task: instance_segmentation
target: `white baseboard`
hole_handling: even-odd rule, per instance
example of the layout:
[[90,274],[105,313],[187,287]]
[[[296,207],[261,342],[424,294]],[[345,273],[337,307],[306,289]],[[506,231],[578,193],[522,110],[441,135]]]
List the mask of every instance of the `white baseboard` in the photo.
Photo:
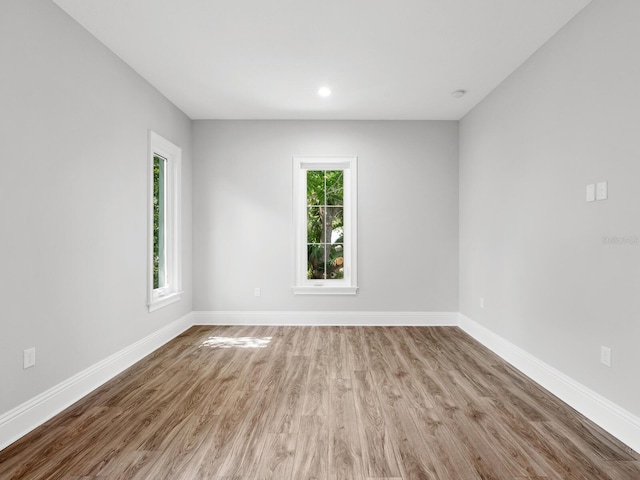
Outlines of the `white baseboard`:
[[460,328],[533,380],[637,452],[640,452],[640,418],[629,412],[547,364],[464,315],[460,313],[459,324]]
[[302,326],[307,325],[330,326],[458,326],[458,312],[405,312],[317,311],[312,312],[302,311],[201,311],[193,313],[193,321],[195,325],[281,325]]
[[192,326],[192,318],[190,313],[183,317],[77,374],[0,416],[0,451],[51,418],[161,346]]
[[116,353],[6,413],[0,415],[0,451],[80,399],[147,355],[163,345],[193,325],[293,325],[388,326],[404,325],[419,326],[458,326],[478,341],[578,411],[636,451],[640,453],[640,419],[602,396],[584,386],[464,315],[453,312],[359,312],[233,311],[211,311],[190,313],[128,347]]

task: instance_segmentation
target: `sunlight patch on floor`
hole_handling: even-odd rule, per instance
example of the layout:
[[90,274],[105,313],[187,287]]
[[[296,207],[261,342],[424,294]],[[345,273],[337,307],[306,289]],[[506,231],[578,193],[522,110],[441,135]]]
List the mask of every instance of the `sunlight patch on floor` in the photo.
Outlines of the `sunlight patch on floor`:
[[201,347],[218,348],[265,348],[270,342],[272,337],[210,337],[200,345]]

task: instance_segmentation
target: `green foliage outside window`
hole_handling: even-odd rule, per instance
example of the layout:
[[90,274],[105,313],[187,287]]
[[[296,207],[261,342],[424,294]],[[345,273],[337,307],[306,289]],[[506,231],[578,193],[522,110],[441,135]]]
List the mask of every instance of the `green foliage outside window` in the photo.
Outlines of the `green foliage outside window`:
[[331,171],[315,170],[307,170],[307,279],[344,279],[344,210],[343,206],[344,194],[344,170]]
[[153,288],[157,289],[165,286],[164,275],[164,210],[165,206],[164,201],[164,182],[166,159],[158,156],[154,156],[153,181]]

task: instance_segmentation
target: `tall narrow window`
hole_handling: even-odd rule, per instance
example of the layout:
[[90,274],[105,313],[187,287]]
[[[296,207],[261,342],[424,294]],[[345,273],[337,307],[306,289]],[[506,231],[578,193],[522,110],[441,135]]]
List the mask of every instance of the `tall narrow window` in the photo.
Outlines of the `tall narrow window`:
[[148,306],[150,312],[179,300],[181,296],[180,220],[180,191],[181,149],[153,132],[150,132],[149,139],[150,155],[150,191],[149,228],[150,232],[149,247],[149,265]]
[[155,154],[153,158],[154,163],[153,172],[153,290],[163,288],[167,285],[166,274],[166,257],[165,240],[166,236],[165,225],[166,204],[165,199],[165,190],[166,190],[165,177],[167,159]]
[[356,275],[357,190],[355,157],[294,157],[294,201],[296,208],[296,252],[294,294],[355,294],[357,290]]
[[344,279],[344,191],[343,184],[344,174],[343,170],[306,170],[307,182],[307,279]]

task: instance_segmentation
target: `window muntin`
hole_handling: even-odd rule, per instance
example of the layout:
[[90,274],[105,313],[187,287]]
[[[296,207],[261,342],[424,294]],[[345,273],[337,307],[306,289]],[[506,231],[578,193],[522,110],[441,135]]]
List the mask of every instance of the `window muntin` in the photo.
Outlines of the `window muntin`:
[[357,290],[356,250],[357,242],[357,208],[356,157],[294,157],[294,189],[296,244],[295,279],[293,289],[295,294],[355,294]]

